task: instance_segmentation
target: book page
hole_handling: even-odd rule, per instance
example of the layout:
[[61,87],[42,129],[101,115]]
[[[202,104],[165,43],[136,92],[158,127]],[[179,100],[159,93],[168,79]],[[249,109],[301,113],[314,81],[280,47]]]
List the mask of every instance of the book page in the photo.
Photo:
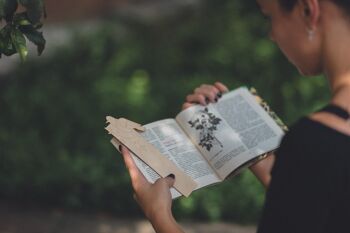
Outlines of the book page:
[[184,130],[195,143],[200,151],[217,173],[219,177],[223,179],[240,166],[250,160],[260,155],[273,150],[279,146],[281,138],[284,134],[280,127],[274,121],[260,106],[246,88],[240,88],[223,96],[218,103],[212,104],[205,106],[196,105],[180,113],[176,118],[178,122]]
[[269,114],[264,110],[249,91],[247,88],[240,88],[223,96],[223,97],[218,103],[214,105],[215,108],[230,126],[239,136],[246,147],[252,155],[260,155],[278,148],[284,133],[282,129],[277,124]]
[[[213,170],[210,167],[205,159],[204,159],[190,140],[178,125],[175,120],[171,119],[159,121],[144,126],[147,130],[141,134],[145,139],[154,146],[164,155],[175,164],[195,181],[196,181],[198,185],[197,189],[220,181]],[[137,165],[149,182],[154,183],[160,176],[151,168],[137,157],[137,156],[132,155]],[[173,199],[182,195],[173,188],[171,190]]]
[[222,180],[230,173],[242,163],[238,156],[243,156],[249,153],[239,136],[220,115],[220,114],[211,104],[205,107],[197,105],[182,112],[176,118],[181,126],[196,144],[198,149],[218,175]]

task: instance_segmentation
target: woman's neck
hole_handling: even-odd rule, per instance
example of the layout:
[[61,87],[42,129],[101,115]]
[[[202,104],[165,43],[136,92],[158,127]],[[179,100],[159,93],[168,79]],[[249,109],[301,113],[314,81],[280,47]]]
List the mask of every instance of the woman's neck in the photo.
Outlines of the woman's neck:
[[[323,25],[322,46],[323,68],[326,75],[329,81],[333,97],[332,100],[337,102],[341,102],[342,106],[347,105],[346,109],[350,110],[350,36],[350,19],[340,16],[337,8],[331,8],[324,15]],[[338,15],[337,18],[333,15]]]
[[[350,113],[350,68],[348,72],[347,69],[341,69],[337,70],[333,70],[332,72],[327,72],[326,74],[329,81],[330,86],[332,94],[332,98],[331,102],[341,107],[346,110]],[[350,57],[349,58],[348,62],[349,60],[350,62]],[[349,54],[350,55],[350,51]]]
[[330,40],[332,44],[327,47],[323,56],[324,58],[324,71],[329,81],[330,87],[333,95],[335,95],[338,91],[346,86],[350,86],[350,46],[346,45],[350,43],[350,33],[342,39],[334,40]]

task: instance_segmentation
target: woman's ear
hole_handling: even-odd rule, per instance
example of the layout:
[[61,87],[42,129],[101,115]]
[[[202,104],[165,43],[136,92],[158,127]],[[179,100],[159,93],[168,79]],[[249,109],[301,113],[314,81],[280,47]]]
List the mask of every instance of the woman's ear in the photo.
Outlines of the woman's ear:
[[303,18],[307,28],[305,29],[314,31],[317,29],[320,17],[320,7],[319,0],[299,0],[299,7],[298,5],[302,18]]

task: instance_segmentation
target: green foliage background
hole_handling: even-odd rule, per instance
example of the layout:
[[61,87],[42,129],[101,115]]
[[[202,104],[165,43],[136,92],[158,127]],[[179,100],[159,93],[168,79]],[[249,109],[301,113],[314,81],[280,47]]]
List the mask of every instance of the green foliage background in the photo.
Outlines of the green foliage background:
[[[117,215],[138,217],[142,215],[133,199],[129,179],[120,156],[109,142],[109,138],[104,129],[106,115],[123,116],[141,123],[147,123],[164,118],[173,117],[178,113],[186,95],[201,83],[212,83],[218,80],[233,88],[243,85],[254,86],[283,120],[289,125],[298,118],[318,108],[326,102],[329,96],[327,84],[323,78],[302,78],[267,37],[268,26],[261,16],[253,1],[207,0],[199,9],[180,12],[177,16],[166,18],[155,23],[147,24],[118,18],[88,35],[77,35],[68,46],[62,47],[46,58],[26,63],[8,76],[0,78],[0,197],[18,201],[83,210],[96,211],[107,210]],[[190,198],[176,200],[173,207],[177,217],[181,219],[224,220],[243,222],[257,222],[264,198],[264,189],[248,171],[223,183],[194,193]]]
[[[45,48],[46,41],[43,36],[42,32],[38,31],[42,26],[41,19],[44,15],[46,18],[45,6],[43,0],[0,0],[0,26],[6,25],[0,29],[0,59],[2,55],[11,56],[14,54],[18,53],[22,62],[25,61],[28,54],[27,44],[27,40],[30,41],[37,46],[38,54],[40,56]],[[24,7],[25,11],[22,11]],[[19,10],[18,8],[23,8]]]

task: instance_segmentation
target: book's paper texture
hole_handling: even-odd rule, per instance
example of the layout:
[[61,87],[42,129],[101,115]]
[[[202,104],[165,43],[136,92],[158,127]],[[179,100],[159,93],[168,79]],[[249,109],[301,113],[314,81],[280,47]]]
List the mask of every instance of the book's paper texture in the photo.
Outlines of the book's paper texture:
[[[126,147],[143,161],[150,166],[162,177],[166,177],[171,174],[174,174],[176,178],[174,184],[174,188],[182,194],[187,197],[191,194],[192,191],[196,189],[197,185],[195,181],[194,181],[174,164],[157,150],[154,146],[148,143],[136,130],[141,131],[141,132],[145,130],[142,126],[138,124],[122,118],[118,119],[109,116],[106,121],[110,124],[105,128],[115,139]],[[118,146],[116,142],[112,140],[113,146]]]

